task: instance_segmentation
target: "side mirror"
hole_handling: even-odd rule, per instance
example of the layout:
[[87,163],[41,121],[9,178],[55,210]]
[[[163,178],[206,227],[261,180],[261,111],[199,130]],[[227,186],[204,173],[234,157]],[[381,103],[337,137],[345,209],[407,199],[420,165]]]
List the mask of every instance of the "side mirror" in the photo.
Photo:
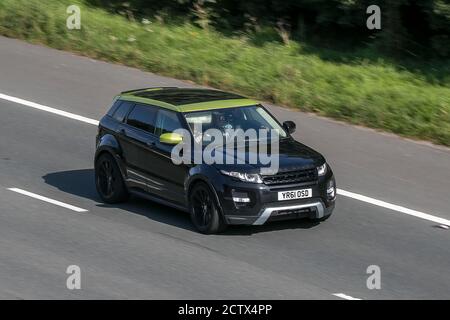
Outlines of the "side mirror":
[[284,123],[283,121],[283,126],[286,131],[290,134],[294,133],[296,129],[296,124],[292,121],[285,121]]
[[183,136],[179,134],[175,133],[165,133],[160,135],[160,142],[166,144],[174,145],[178,144],[182,142]]

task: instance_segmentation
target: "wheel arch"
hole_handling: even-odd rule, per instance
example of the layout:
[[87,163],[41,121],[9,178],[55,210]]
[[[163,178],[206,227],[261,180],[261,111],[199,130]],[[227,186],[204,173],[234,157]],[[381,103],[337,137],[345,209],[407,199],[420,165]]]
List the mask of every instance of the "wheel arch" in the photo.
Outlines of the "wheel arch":
[[110,154],[116,162],[125,181],[126,181],[126,168],[125,163],[122,156],[122,150],[118,141],[112,134],[105,134],[99,139],[96,150],[94,161],[95,164],[99,157],[104,154]]
[[187,187],[186,198],[186,202],[188,205],[190,210],[190,199],[189,201],[190,194],[195,185],[199,184],[200,183],[205,183],[209,188],[212,192],[218,207],[221,217],[224,218],[222,207],[216,190],[213,185],[209,180],[208,178],[200,174],[195,175],[191,177],[191,178],[188,183]]
[[98,139],[95,157],[95,160],[102,154],[106,151],[108,151],[111,155],[115,156],[117,154],[121,155],[122,151],[120,145],[116,137],[115,137],[111,134],[105,134]]

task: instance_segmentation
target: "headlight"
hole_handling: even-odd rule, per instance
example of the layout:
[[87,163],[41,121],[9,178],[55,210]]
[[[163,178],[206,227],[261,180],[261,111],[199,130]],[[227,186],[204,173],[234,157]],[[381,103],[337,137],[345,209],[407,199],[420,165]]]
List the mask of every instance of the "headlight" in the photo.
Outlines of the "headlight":
[[259,174],[253,174],[237,172],[220,170],[222,174],[230,176],[238,179],[245,182],[256,183],[262,183],[262,180]]
[[317,168],[318,176],[322,176],[326,174],[327,170],[327,163],[325,162],[324,164],[318,167]]

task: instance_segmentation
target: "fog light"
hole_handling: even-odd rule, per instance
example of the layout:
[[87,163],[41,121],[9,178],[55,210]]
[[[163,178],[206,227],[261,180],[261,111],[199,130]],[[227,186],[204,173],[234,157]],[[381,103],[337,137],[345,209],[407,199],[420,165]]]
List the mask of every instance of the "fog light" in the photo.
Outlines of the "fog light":
[[243,192],[237,192],[234,190],[232,190],[232,197],[234,202],[241,203],[250,203],[251,201],[247,193]]
[[333,179],[332,181],[331,179],[329,183],[328,182],[328,187],[326,191],[327,193],[328,198],[331,199],[335,198],[336,193],[336,189],[334,183]]

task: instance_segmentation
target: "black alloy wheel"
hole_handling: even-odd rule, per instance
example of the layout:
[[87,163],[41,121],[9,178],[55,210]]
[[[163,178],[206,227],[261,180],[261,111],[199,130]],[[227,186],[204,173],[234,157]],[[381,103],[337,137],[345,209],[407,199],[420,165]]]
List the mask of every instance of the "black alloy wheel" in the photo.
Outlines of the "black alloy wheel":
[[102,200],[107,203],[116,203],[124,201],[127,199],[128,195],[120,170],[116,162],[113,157],[109,154],[102,154],[97,160],[95,166],[95,173],[96,187],[99,194]]
[[217,233],[225,229],[226,225],[223,221],[221,216],[213,194],[209,187],[204,183],[200,182],[194,186],[190,194],[191,219],[194,225],[201,233],[208,234]]

